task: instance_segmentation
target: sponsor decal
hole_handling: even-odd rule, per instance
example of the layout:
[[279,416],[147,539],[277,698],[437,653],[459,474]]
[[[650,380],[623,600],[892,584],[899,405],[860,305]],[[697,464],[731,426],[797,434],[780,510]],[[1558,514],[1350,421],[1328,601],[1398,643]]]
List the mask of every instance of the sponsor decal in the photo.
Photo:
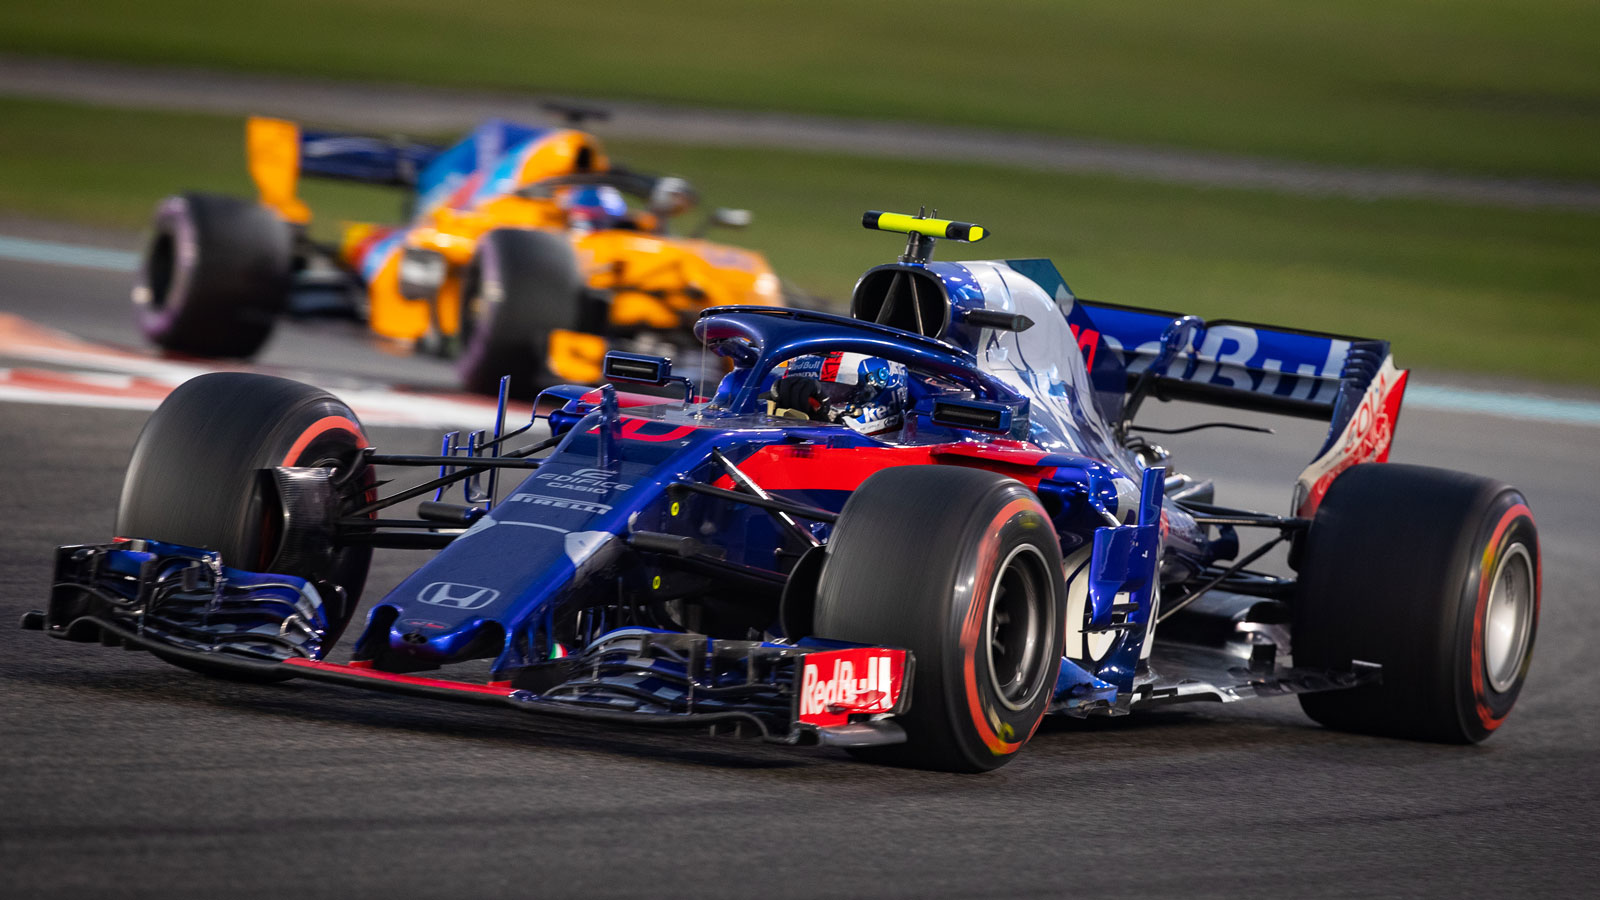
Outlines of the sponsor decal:
[[446,582],[435,582],[424,587],[418,594],[419,601],[433,605],[464,610],[477,609],[486,606],[499,597],[500,592],[492,588]]
[[1302,498],[1296,509],[1296,515],[1307,518],[1312,517],[1335,479],[1346,470],[1359,463],[1387,461],[1409,371],[1395,369],[1391,360],[1386,359],[1340,436],[1328,452],[1308,466],[1298,479],[1297,495]]
[[[634,417],[621,416],[619,431],[622,439],[652,442],[671,442],[686,438],[697,429],[692,425],[673,425],[669,423],[642,419]],[[590,434],[599,433],[599,424],[588,429]],[[663,427],[667,431],[655,431]]]
[[828,354],[821,363],[820,380],[825,381],[838,381],[840,366],[843,355],[842,351]]
[[1087,370],[1093,371],[1095,354],[1100,338],[1100,331],[1083,327],[1077,324],[1068,324],[1080,351],[1084,356]]
[[901,699],[905,686],[907,651],[876,648],[853,648],[808,654],[803,659],[799,690],[799,722],[819,726],[846,724],[851,714],[876,714],[892,712]]
[[575,498],[555,497],[525,493],[518,493],[511,496],[506,502],[511,503],[527,503],[538,506],[543,506],[561,509],[569,509],[587,513],[600,514],[607,514],[613,509],[610,505],[592,502]]
[[[1182,380],[1316,402],[1332,402],[1340,384],[1340,376],[1353,350],[1352,340],[1235,324],[1219,323],[1197,330],[1172,364],[1169,375]],[[1099,336],[1111,350],[1123,357],[1129,373],[1141,373],[1159,357],[1162,351],[1160,336],[1169,323],[1164,316],[1145,312],[1097,309],[1094,316],[1107,331]],[[1081,341],[1091,329],[1073,328],[1087,357],[1090,351]]]
[[560,490],[596,494],[605,494],[615,491],[619,492],[628,490],[632,487],[631,483],[614,480],[616,473],[594,468],[583,468],[568,472],[537,472],[534,477],[543,482],[543,486]]
[[406,619],[399,623],[413,629],[443,630],[450,627],[447,623],[435,622],[435,621],[419,619]]

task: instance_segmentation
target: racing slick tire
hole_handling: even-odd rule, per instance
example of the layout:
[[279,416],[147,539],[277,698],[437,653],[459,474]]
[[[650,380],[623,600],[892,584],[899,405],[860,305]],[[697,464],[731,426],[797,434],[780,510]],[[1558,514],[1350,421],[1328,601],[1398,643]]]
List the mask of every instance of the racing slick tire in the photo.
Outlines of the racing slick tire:
[[[289,379],[250,373],[210,373],[193,378],[179,386],[148,419],[134,447],[123,486],[114,533],[125,537],[151,539],[219,551],[225,565],[253,571],[287,574],[335,585],[343,591],[322,590],[330,624],[324,645],[333,645],[357,607],[370,565],[371,547],[346,546],[319,560],[308,554],[281,557],[285,517],[271,478],[271,469],[280,466],[333,467],[343,509],[355,508],[372,491],[371,470],[360,463],[367,440],[356,416],[344,403],[325,391]],[[190,665],[170,656],[169,660],[211,674],[229,674],[225,667]]]
[[238,198],[189,192],[166,198],[158,206],[133,297],[137,323],[144,336],[163,349],[195,357],[248,357],[254,355],[271,335],[277,316],[286,304],[292,280],[294,236],[290,225],[266,207]]
[[530,229],[495,229],[484,235],[462,281],[461,351],[456,368],[464,388],[477,393],[496,394],[502,376],[511,375],[510,387],[516,396],[532,396],[544,388],[563,382],[592,382],[599,378],[601,358],[594,358],[592,377],[574,377],[588,373],[561,372],[551,367],[552,331],[579,331],[584,283],[571,242],[561,233]]
[[1060,666],[1064,608],[1061,555],[1055,529],[1036,496],[1020,482],[986,470],[945,466],[909,466],[886,469],[867,478],[848,500],[828,544],[816,598],[815,630],[818,637],[907,649],[913,654],[912,702],[908,714],[895,718],[907,731],[906,743],[851,751],[870,761],[954,771],[988,771],[1007,763],[1034,733],[1051,700]]
[[1453,743],[1482,742],[1502,724],[1518,696],[1530,664],[1540,605],[1540,556],[1536,526],[1523,495],[1510,486],[1481,477],[1435,468],[1396,464],[1362,464],[1345,471],[1333,482],[1315,515],[1306,539],[1292,622],[1293,659],[1298,667],[1348,668],[1355,659],[1382,665],[1381,682],[1353,689],[1300,695],[1301,706],[1317,722],[1338,730]]

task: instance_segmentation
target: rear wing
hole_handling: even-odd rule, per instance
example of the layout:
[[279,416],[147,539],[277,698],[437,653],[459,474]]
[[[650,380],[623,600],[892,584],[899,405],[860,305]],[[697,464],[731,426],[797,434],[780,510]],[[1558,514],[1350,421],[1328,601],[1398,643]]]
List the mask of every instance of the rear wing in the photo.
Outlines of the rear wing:
[[1163,335],[1184,317],[1180,314],[1079,299],[1075,302],[1088,312],[1104,344],[1123,363],[1130,390],[1142,382],[1150,396],[1322,420],[1331,424],[1325,443],[1298,480],[1294,504],[1297,515],[1310,516],[1335,476],[1355,463],[1387,460],[1408,371],[1395,368],[1387,341],[1226,320],[1205,323],[1191,317],[1194,327],[1185,346],[1169,359],[1163,352]]
[[298,179],[303,175],[392,186],[416,187],[420,171],[443,151],[437,146],[390,138],[302,129],[296,122],[252,116],[248,121],[246,139],[249,169],[263,203],[291,223],[304,224],[310,220],[310,211],[297,196]]

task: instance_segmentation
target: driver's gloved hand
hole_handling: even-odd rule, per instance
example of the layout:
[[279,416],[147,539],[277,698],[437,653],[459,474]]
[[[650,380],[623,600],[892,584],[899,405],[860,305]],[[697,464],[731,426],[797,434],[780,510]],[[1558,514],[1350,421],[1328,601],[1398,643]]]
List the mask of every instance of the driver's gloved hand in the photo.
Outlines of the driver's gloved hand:
[[777,380],[773,387],[773,401],[776,408],[796,410],[802,412],[812,421],[828,421],[829,404],[821,391],[821,383],[818,379],[802,376],[787,376]]

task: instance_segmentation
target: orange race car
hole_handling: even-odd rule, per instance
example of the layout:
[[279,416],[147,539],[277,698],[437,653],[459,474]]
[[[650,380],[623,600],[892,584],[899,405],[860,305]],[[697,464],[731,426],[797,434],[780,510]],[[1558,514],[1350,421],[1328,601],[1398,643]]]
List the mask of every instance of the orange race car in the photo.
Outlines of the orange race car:
[[[283,120],[251,118],[247,126],[249,170],[260,194],[256,201],[198,193],[179,194],[161,201],[133,300],[140,329],[156,345],[181,354],[247,358],[262,348],[280,314],[337,314],[364,319],[375,333],[429,353],[454,356],[463,386],[492,394],[502,375],[511,375],[514,393],[525,395],[550,383],[597,383],[607,348],[663,354],[693,344],[687,327],[704,307],[728,304],[779,305],[781,285],[761,254],[700,239],[711,226],[742,227],[751,217],[743,210],[713,209],[689,237],[670,235],[668,223],[696,206],[696,193],[684,179],[641,174],[613,165],[597,138],[574,127],[536,127],[489,119],[451,148],[367,136],[314,132]],[[408,225],[348,223],[339,247],[318,244],[307,233],[312,213],[297,195],[302,174],[392,185],[413,191]],[[595,111],[562,108],[573,126]]]

